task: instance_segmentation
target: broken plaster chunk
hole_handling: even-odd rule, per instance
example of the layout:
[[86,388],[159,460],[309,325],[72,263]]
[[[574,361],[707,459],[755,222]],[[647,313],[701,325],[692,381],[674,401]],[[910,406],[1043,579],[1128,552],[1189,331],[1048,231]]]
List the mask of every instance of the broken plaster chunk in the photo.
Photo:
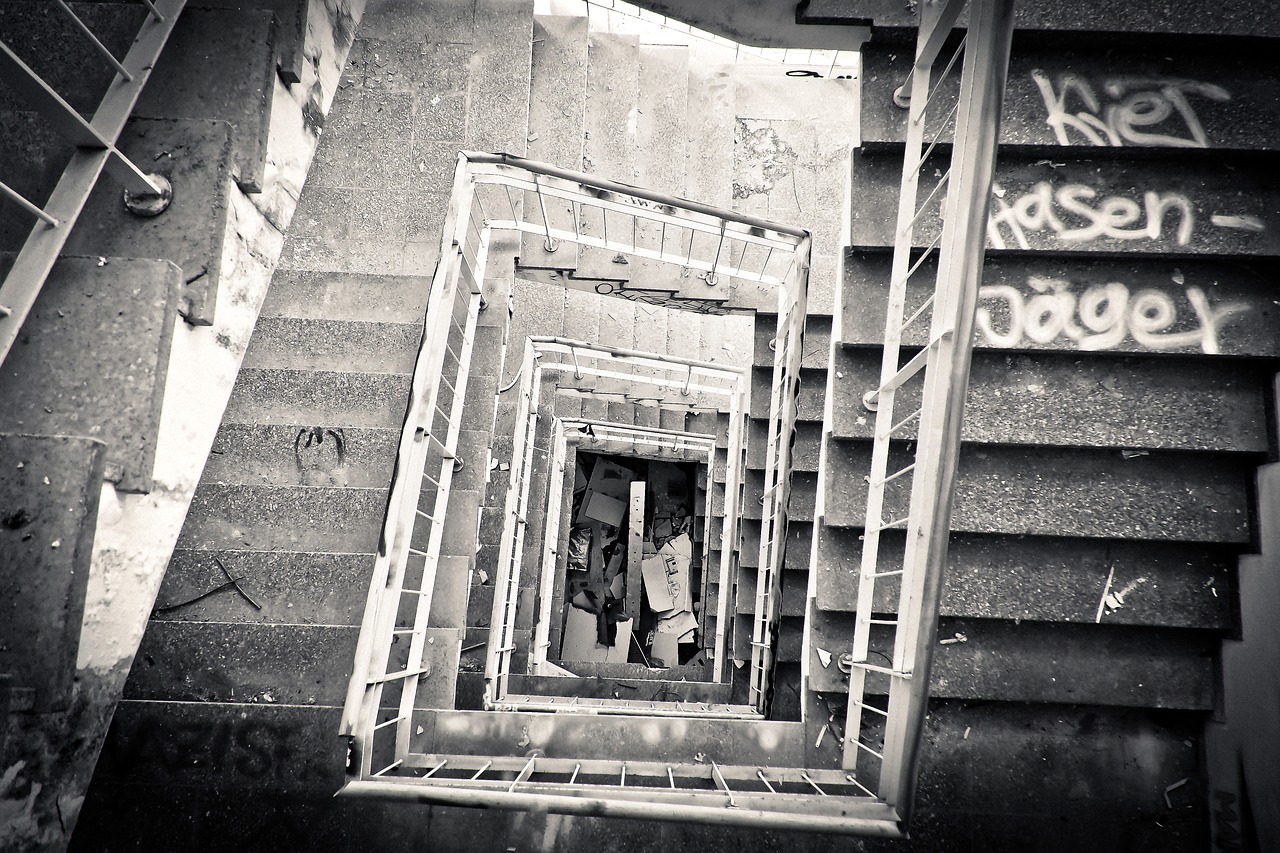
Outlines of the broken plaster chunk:
[[828,668],[832,658],[832,654],[828,651],[819,647],[815,647],[815,650],[823,667]]

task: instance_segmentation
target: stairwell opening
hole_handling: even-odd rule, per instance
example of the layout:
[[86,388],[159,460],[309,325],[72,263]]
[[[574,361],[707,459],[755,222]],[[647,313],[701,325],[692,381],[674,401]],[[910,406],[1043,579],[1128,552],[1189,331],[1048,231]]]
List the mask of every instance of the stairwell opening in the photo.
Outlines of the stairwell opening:
[[[650,815],[659,800],[707,817],[722,815],[724,795],[754,803],[745,823],[787,821],[788,804],[773,795],[790,789],[858,796],[840,774],[701,763],[698,738],[723,736],[764,751],[777,748],[783,733],[768,716],[776,651],[811,238],[807,231],[506,155],[460,154],[440,262],[434,276],[390,497],[342,723],[350,745],[347,794],[389,796],[402,785],[431,801],[524,808],[556,798],[556,810],[598,809]],[[679,607],[661,608],[650,601],[655,640],[637,644],[652,657],[661,614],[684,614],[672,654],[678,666],[703,666],[705,681],[679,681],[688,694],[670,692],[669,671],[648,696],[548,695],[546,685],[570,664],[563,655],[566,627],[551,612],[574,598],[558,583],[580,505],[573,500],[579,451],[654,479],[660,471],[696,489],[706,483],[707,501],[670,527],[676,513],[645,513],[649,487],[627,491],[639,504],[626,551],[642,579],[646,538],[656,553],[689,530],[704,537],[688,541],[689,586]],[[609,281],[634,303],[657,302],[671,308],[752,313],[774,333],[768,348],[758,337],[753,350],[773,363],[768,377],[757,371],[596,342],[531,334],[510,340],[484,333],[510,298],[486,271],[529,251],[555,257],[550,272],[572,251],[581,288]],[[500,344],[501,362],[519,366],[511,380],[487,386],[489,430],[469,428],[472,357],[479,340]],[[559,760],[508,755],[507,729],[563,729]],[[620,715],[635,724],[640,740],[601,761],[598,736],[585,735],[604,715]],[[603,412],[622,405],[638,412],[629,423],[587,418],[587,397]],[[582,262],[621,266],[635,266],[627,277],[583,274]],[[472,591],[492,602],[484,629],[468,629],[477,604]],[[649,264],[666,267],[661,287],[634,272]],[[663,765],[652,751],[660,743],[687,755]],[[463,676],[484,678],[482,695],[463,694]],[[694,618],[692,655],[679,650]],[[608,570],[603,549],[596,560],[602,585]],[[662,425],[670,412],[679,415],[679,428]],[[785,766],[804,768],[804,757],[796,753]],[[645,630],[648,617],[643,604],[635,610]]]
[[707,583],[702,547],[707,526],[705,515],[695,514],[699,480],[703,485],[702,505],[705,511],[706,464],[681,459],[674,442],[654,442],[651,451],[638,447],[631,454],[592,452],[582,446],[596,441],[593,426],[580,428],[569,513],[573,523],[556,547],[566,555],[563,578],[558,566],[554,580],[563,593],[554,600],[559,615],[552,627],[554,637],[548,660],[574,675],[592,674],[613,676],[612,696],[638,688],[622,679],[653,681],[701,681],[707,678],[707,635],[702,617]]

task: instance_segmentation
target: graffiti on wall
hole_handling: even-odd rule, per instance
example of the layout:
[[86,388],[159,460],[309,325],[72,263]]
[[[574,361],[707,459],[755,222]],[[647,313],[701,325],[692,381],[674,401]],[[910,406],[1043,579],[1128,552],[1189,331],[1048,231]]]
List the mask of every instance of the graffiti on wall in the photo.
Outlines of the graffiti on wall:
[[[976,324],[986,345],[998,348],[1012,348],[1033,344],[1046,345],[1064,342],[1082,351],[1114,350],[1129,338],[1141,349],[1160,351],[1197,348],[1208,355],[1221,353],[1221,329],[1230,319],[1251,310],[1245,302],[1229,302],[1213,305],[1201,287],[1185,287],[1186,304],[1181,311],[1172,296],[1163,291],[1148,288],[1132,293],[1127,285],[1116,282],[1092,285],[1077,294],[1068,281],[1033,276],[1028,279],[1029,295],[1010,285],[991,285],[980,288]],[[1189,317],[1194,317],[1193,327],[1187,328]]]
[[1069,145],[1080,140],[1095,146],[1153,146],[1195,148],[1209,148],[1209,140],[1193,105],[1193,99],[1222,103],[1230,100],[1230,93],[1219,85],[1178,78],[1117,76],[1105,79],[1099,90],[1078,74],[1065,73],[1052,80],[1041,70],[1033,70],[1031,75],[1043,99],[1047,114],[1046,122],[1052,129],[1059,144]]

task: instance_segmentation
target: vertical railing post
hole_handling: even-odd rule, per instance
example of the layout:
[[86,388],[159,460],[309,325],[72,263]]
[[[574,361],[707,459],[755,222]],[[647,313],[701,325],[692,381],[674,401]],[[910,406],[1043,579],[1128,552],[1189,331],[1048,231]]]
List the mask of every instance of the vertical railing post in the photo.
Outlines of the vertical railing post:
[[916,760],[927,710],[928,686],[946,559],[964,407],[972,353],[973,326],[983,266],[986,229],[1013,26],[1013,0],[974,0],[970,9],[968,42],[961,81],[958,115],[938,271],[937,299],[930,338],[939,341],[935,360],[925,375],[916,472],[913,485],[893,669],[911,668],[912,681],[893,685],[910,696],[903,713],[891,713],[887,723],[880,795],[907,819],[912,805]]

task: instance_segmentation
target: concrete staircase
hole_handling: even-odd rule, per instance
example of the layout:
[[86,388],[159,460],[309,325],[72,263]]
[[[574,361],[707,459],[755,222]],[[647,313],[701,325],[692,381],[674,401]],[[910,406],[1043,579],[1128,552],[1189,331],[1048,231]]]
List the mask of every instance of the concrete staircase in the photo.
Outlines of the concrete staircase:
[[[455,498],[430,625],[433,673],[420,702],[432,711],[415,743],[442,752],[524,755],[530,748],[602,758],[646,748],[656,761],[702,756],[763,766],[836,767],[844,681],[835,661],[850,643],[872,418],[860,401],[876,379],[903,115],[890,102],[910,49],[889,37],[864,49],[861,149],[855,155],[851,212],[842,192],[857,100],[852,82],[796,79],[766,68],[735,68],[711,49],[594,30],[580,15],[537,16],[518,0],[450,0],[423,6],[382,2],[363,20],[281,257],[131,673],[75,841],[76,849],[257,849],[266,845],[340,850],[649,849],[659,846],[830,849],[826,836],[487,812],[333,799],[346,759],[337,733],[457,149],[502,150],[813,229],[815,237],[771,720],[619,724],[604,718],[479,713],[515,405],[509,387],[525,337],[547,334],[752,368],[753,402],[769,400],[774,309],[760,291],[665,278],[653,266],[590,250],[546,252],[537,238],[499,248],[492,259],[467,395]],[[1116,69],[1115,75],[1170,73],[1162,58],[1184,39],[1118,58],[1100,48],[1016,42],[1000,185],[1028,249],[993,254],[988,266],[987,326],[975,359],[955,522],[913,839],[895,850],[1075,849],[1083,838],[1104,850],[1199,849],[1208,822],[1199,736],[1214,703],[1218,643],[1235,629],[1235,559],[1255,538],[1249,480],[1273,449],[1266,409],[1277,350],[1269,285],[1275,253],[1271,196],[1260,176],[1271,144],[1241,119],[1269,103],[1234,83],[1275,77],[1207,50],[1192,65],[1232,97],[1194,102],[1213,153],[1157,147],[1197,177],[1176,184],[1164,161],[1113,150],[1081,152],[1075,123],[1063,143],[1047,127],[1032,70]],[[1158,240],[1054,234],[1044,210],[1012,206],[1041,183],[1084,185],[1143,203],[1144,193],[1184,193],[1196,206],[1188,240],[1172,196]],[[753,407],[739,579],[731,605],[742,638],[754,608],[766,414]],[[717,417],[555,387],[555,411],[565,415],[715,433]],[[1075,298],[1073,318],[1033,313],[1060,280]],[[573,685],[612,696],[632,674],[601,670]],[[1114,281],[1128,286],[1119,320],[1101,296]],[[532,615],[522,602],[517,641],[528,647]],[[713,505],[724,478],[718,466],[706,484]],[[1083,349],[1084,330],[1110,343]],[[1208,301],[1198,315],[1190,287]]]
[[[0,547],[0,579],[13,609],[0,628],[0,712],[3,716],[0,848],[15,850],[64,850],[77,821],[109,724],[242,355],[349,45],[352,3],[312,7],[306,0],[267,0],[184,10],[117,144],[143,169],[164,175],[176,190],[169,209],[151,220],[126,213],[116,181],[99,179],[0,372],[6,477],[0,495],[6,521]],[[25,0],[0,7],[0,38],[76,111],[91,115],[116,74],[55,4]],[[38,204],[48,198],[73,150],[8,86],[0,88],[1,179]],[[133,2],[79,2],[71,8],[116,57],[124,56],[149,13]],[[0,269],[7,273],[34,220],[6,201],[0,208]]]

